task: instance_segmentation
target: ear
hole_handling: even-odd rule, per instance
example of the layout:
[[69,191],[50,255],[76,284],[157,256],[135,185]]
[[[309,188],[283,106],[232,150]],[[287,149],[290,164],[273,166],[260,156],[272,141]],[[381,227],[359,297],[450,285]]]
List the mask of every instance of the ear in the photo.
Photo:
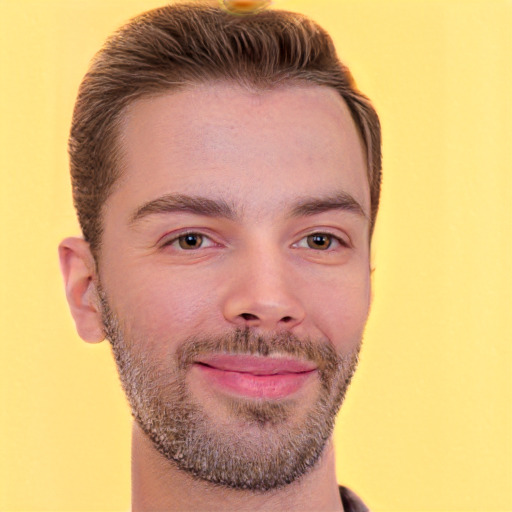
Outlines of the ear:
[[82,239],[73,237],[65,239],[61,242],[58,249],[61,269],[63,275],[67,300],[79,335],[83,340],[92,343],[102,342],[105,337],[101,313],[96,298],[96,265],[88,243]]

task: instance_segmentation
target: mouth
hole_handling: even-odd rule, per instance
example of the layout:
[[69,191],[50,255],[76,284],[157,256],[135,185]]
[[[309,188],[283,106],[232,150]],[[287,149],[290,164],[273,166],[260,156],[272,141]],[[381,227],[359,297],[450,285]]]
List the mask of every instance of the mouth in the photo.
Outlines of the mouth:
[[193,366],[207,382],[207,384],[225,393],[251,398],[270,399],[281,399],[289,396],[299,391],[313,377],[317,374],[317,366],[312,362],[282,357],[267,357],[248,355],[232,355],[220,354],[200,357],[196,360]]

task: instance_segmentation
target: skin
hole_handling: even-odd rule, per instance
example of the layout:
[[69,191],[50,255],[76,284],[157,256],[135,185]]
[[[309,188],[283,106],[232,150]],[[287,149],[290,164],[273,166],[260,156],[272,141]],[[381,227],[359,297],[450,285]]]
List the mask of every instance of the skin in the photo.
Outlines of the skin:
[[[105,204],[103,242],[98,270],[86,242],[76,237],[62,241],[59,250],[68,301],[80,336],[88,342],[102,341],[105,335],[95,286],[99,280],[125,330],[138,340],[138,350],[157,359],[174,353],[183,339],[195,334],[221,334],[240,326],[265,335],[283,331],[328,342],[343,356],[355,350],[361,340],[370,307],[369,196],[364,149],[347,107],[335,90],[319,86],[286,86],[268,91],[250,91],[234,84],[218,83],[191,87],[133,103],[126,113],[121,135],[124,149],[122,177]],[[332,440],[328,443],[318,464],[302,478],[282,488],[263,493],[226,489],[196,480],[169,464],[155,449],[138,425],[134,422],[132,453],[132,508],[138,510],[342,510],[336,482]],[[234,212],[233,218],[182,211],[155,212],[143,207],[157,198],[168,196],[200,196],[227,204]],[[192,394],[219,424],[229,415],[220,398],[192,368],[187,383]],[[297,213],[297,203],[336,197],[344,198],[343,206],[331,204],[315,212]],[[314,399],[318,390],[315,382],[301,388],[296,415]],[[179,236],[186,232],[201,233],[204,245],[188,250],[181,248]],[[310,244],[312,233],[327,234],[328,248]]]

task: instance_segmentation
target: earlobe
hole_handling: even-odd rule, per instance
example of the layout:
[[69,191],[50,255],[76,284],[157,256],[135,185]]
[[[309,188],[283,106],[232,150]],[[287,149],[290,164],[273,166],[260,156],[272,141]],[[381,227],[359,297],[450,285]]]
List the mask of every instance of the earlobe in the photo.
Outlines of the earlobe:
[[101,313],[96,298],[96,272],[94,259],[89,248],[89,244],[82,239],[73,237],[65,239],[61,242],[58,249],[61,269],[64,281],[67,300],[79,335],[83,340],[92,343],[101,342],[105,338]]

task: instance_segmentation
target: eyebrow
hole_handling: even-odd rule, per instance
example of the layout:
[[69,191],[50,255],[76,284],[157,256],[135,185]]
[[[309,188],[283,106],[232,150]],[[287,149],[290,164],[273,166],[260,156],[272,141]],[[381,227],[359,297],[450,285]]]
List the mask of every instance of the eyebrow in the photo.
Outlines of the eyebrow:
[[349,212],[365,218],[367,220],[369,220],[368,216],[360,203],[350,194],[344,191],[340,191],[330,196],[317,198],[319,197],[305,198],[298,201],[291,210],[291,217],[309,216],[333,210],[341,210]]
[[145,217],[154,214],[186,212],[198,215],[202,215],[212,217],[221,217],[230,219],[234,219],[236,215],[233,209],[228,203],[221,199],[213,199],[197,196],[167,194],[146,203],[136,210],[130,218],[130,224],[133,224]]
[[[201,196],[194,196],[178,194],[167,194],[141,205],[131,216],[129,222],[131,226],[144,218],[154,214],[175,213],[184,212],[211,217],[218,217],[234,220],[240,216],[224,199],[212,199]],[[351,194],[342,191],[329,196],[303,198],[294,203],[288,217],[310,216],[333,210],[340,210],[349,212],[368,219],[367,215],[361,205]]]

